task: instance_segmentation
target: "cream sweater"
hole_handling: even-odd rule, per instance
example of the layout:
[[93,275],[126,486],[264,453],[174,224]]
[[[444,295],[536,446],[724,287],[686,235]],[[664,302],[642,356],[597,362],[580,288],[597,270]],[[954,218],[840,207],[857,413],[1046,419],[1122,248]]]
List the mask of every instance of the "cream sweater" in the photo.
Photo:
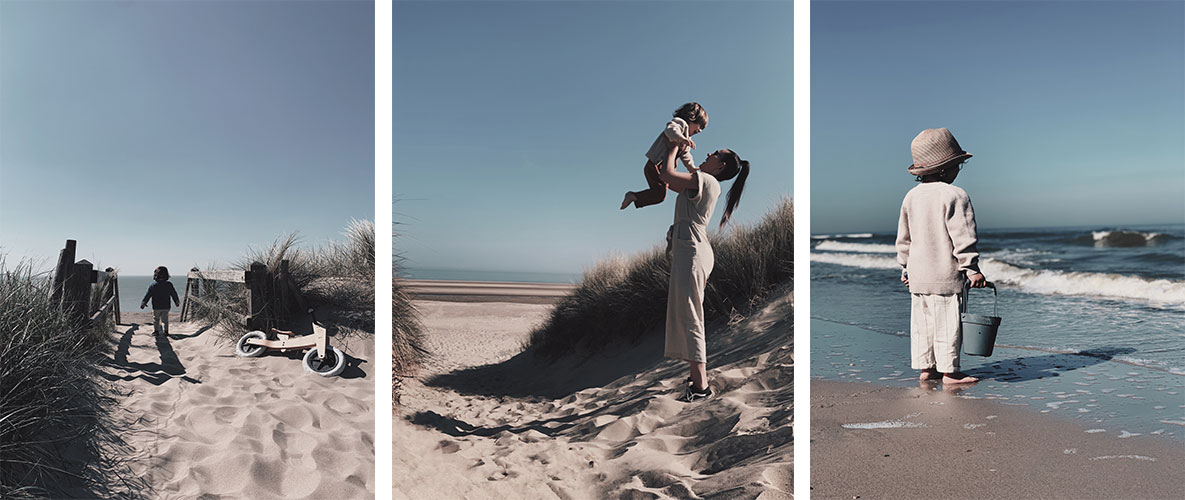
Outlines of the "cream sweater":
[[963,189],[943,182],[928,182],[916,186],[907,193],[902,204],[896,243],[897,259],[909,281],[910,292],[916,294],[952,294],[961,292],[966,272],[979,273],[976,224],[970,198]]

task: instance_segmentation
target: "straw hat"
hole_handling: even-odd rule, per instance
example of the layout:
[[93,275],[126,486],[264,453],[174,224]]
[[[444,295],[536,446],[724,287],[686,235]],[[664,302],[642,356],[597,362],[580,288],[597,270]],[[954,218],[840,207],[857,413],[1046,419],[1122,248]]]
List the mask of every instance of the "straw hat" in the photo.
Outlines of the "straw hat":
[[925,129],[915,137],[911,144],[913,163],[907,170],[912,175],[926,175],[941,172],[949,164],[960,162],[973,156],[963,150],[947,128]]

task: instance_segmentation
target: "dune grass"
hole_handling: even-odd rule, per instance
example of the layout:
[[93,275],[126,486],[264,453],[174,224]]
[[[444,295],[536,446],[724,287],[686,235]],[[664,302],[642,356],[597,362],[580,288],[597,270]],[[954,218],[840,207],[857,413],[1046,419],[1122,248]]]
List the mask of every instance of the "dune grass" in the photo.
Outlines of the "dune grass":
[[411,298],[404,288],[403,280],[399,276],[399,268],[403,260],[396,254],[393,264],[392,295],[393,324],[392,353],[392,369],[393,395],[395,403],[399,403],[400,378],[413,376],[428,353],[424,347],[424,333],[418,312],[412,303]]
[[[557,304],[545,324],[533,331],[526,347],[535,350],[536,355],[552,359],[575,352],[594,352],[613,343],[638,341],[647,333],[660,334],[665,320],[670,263],[663,248],[656,248],[629,258],[611,258],[601,262],[586,272],[577,288]],[[793,203],[785,198],[756,225],[732,227],[723,234],[709,235],[716,261],[705,291],[705,320],[711,322],[722,318],[737,321],[768,299],[771,291],[791,281],[793,274]]]
[[[234,270],[247,271],[255,261],[266,265],[269,271],[277,272],[287,259],[289,276],[307,306],[317,309],[318,321],[334,327],[343,335],[374,334],[375,264],[375,233],[372,221],[352,220],[343,232],[345,239],[319,248],[302,248],[299,236],[293,233],[277,239],[269,247],[250,250],[246,256],[228,267]],[[200,299],[195,300],[193,310],[195,320],[221,326],[217,330],[221,336],[237,339],[246,330],[247,302],[248,290],[244,284],[202,279],[200,283]],[[294,300],[285,302],[275,297],[264,306],[265,314],[281,328],[291,328],[306,318],[306,311]]]
[[122,463],[124,444],[112,430],[117,427],[110,416],[115,400],[99,377],[96,367],[111,353],[110,322],[96,326],[87,321],[75,321],[50,299],[50,279],[33,274],[29,265],[23,263],[9,270],[0,257],[0,498],[45,498],[78,497],[113,498],[120,495],[112,490],[113,486],[133,482]]

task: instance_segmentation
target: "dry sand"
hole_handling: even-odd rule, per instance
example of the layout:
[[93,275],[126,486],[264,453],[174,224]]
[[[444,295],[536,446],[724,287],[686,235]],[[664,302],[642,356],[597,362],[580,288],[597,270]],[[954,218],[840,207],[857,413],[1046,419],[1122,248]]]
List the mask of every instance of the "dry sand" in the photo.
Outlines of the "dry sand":
[[1103,435],[1079,424],[992,401],[963,399],[957,389],[922,383],[916,388],[889,388],[873,384],[811,380],[811,498],[893,498],[1059,498],[1076,499],[1099,498],[1149,499],[1185,498],[1185,485],[1180,476],[1185,467],[1185,448],[1178,442],[1144,436],[1125,438]]
[[498,302],[469,303],[416,300],[427,330],[429,350],[435,355],[417,379],[406,382],[393,419],[393,474],[395,499],[610,498],[790,498],[792,466],[792,304],[788,293],[744,321],[733,325],[709,325],[709,372],[717,396],[691,405],[674,399],[682,393],[687,364],[662,358],[661,334],[637,345],[612,347],[603,355],[548,364],[519,353],[532,328],[546,320],[551,305]]
[[326,378],[304,372],[297,355],[266,354],[259,358],[236,358],[232,344],[216,341],[215,332],[191,323],[172,323],[169,336],[153,338],[151,314],[125,312],[112,338],[117,345],[113,359],[102,370],[124,396],[120,400],[120,416],[127,424],[119,433],[136,451],[131,467],[134,474],[143,478],[152,490],[145,493],[148,498],[333,499],[374,498],[374,425],[373,338],[343,344],[335,339],[330,342],[352,357],[343,376]]

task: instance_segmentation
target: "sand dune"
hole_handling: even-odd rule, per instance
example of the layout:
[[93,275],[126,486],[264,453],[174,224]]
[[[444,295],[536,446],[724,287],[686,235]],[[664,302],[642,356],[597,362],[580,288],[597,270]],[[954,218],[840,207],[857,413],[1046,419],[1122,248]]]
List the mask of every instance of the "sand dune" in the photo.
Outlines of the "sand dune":
[[792,380],[791,301],[788,293],[742,323],[709,325],[709,373],[718,396],[695,404],[679,403],[687,366],[661,357],[661,335],[635,346],[617,346],[589,359],[564,359],[549,365],[519,351],[532,326],[544,320],[550,307],[534,304],[416,302],[424,317],[429,346],[435,357],[418,379],[407,383],[393,422],[394,456],[392,469],[396,499],[481,498],[790,498],[792,466]]
[[[374,497],[373,339],[357,340],[347,345],[330,341],[353,357],[342,377],[325,378],[304,372],[296,355],[268,354],[257,359],[236,358],[231,344],[215,342],[214,333],[191,323],[173,324],[169,336],[153,338],[150,318],[145,324],[119,325],[112,341],[118,344],[113,358],[102,370],[122,393],[120,416],[127,423],[121,434],[137,452],[131,467],[152,489],[147,496],[156,498],[342,499]],[[136,314],[123,318],[126,324],[146,319]]]

